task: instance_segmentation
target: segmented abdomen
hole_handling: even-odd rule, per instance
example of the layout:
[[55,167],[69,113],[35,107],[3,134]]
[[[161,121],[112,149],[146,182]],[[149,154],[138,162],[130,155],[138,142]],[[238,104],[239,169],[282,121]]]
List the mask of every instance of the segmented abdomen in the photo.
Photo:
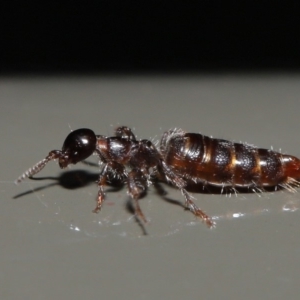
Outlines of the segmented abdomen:
[[296,179],[300,179],[300,162],[297,158],[270,150],[257,148],[247,144],[235,143],[220,139],[215,139],[200,134],[186,133],[179,130],[166,132],[161,141],[161,151],[167,164],[179,173],[185,178],[198,182],[206,183],[219,186],[246,187],[254,186],[259,187],[277,186],[282,184],[289,183],[291,178]]

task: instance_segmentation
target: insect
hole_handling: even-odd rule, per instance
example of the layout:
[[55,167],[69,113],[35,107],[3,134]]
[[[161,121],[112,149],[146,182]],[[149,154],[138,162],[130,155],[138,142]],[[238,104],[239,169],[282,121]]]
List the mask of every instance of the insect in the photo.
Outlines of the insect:
[[102,166],[97,183],[98,187],[97,204],[94,212],[100,212],[105,197],[104,188],[107,178],[115,177],[127,184],[128,192],[132,199],[136,215],[146,223],[146,220],[138,201],[152,183],[155,178],[163,178],[180,190],[185,200],[186,208],[199,217],[211,228],[215,225],[212,219],[194,203],[193,198],[186,189],[189,183],[206,186],[214,186],[224,189],[246,188],[254,192],[261,192],[267,187],[282,188],[292,191],[299,186],[300,172],[300,160],[293,156],[283,154],[270,150],[262,149],[243,143],[235,143],[220,139],[216,139],[196,133],[187,133],[180,129],[172,129],[164,133],[157,148],[149,139],[137,140],[131,129],[123,125],[115,130],[115,136],[109,137],[97,135],[90,129],[83,128],[71,132],[65,140],[61,150],[53,150],[42,160],[22,174],[15,182],[19,183],[27,177],[31,177],[41,171],[49,161],[58,159],[60,168],[65,168],[70,164],[75,164],[86,159],[94,153],[98,156]]

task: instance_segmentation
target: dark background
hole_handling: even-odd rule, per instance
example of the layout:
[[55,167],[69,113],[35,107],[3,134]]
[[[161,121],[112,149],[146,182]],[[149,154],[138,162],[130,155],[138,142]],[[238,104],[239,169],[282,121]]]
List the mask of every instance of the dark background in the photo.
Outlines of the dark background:
[[168,71],[172,72],[235,69],[255,70],[298,69],[300,65],[299,6],[298,1],[253,1],[241,4],[237,1],[201,1],[196,2],[156,1],[103,1],[79,3],[73,1],[56,3],[12,1],[1,5],[2,16],[1,53],[0,59],[1,73],[36,72],[117,72]]

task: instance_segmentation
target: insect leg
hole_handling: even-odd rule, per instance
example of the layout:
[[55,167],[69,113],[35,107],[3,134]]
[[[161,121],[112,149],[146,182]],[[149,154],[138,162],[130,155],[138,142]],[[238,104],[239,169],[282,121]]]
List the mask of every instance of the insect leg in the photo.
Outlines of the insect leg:
[[108,162],[101,171],[100,176],[99,174],[98,185],[98,189],[97,204],[96,208],[92,211],[95,213],[98,213],[101,209],[103,201],[104,201],[105,195],[104,190],[104,186],[106,182],[106,176],[108,172],[109,166]]
[[139,217],[146,223],[147,221],[139,205],[138,201],[139,199],[147,189],[147,179],[145,175],[144,175],[142,171],[135,169],[134,169],[128,173],[128,180],[127,182],[128,186],[128,190],[131,197],[133,199],[135,212],[138,217]]
[[105,199],[104,186],[108,180],[116,179],[124,181],[127,176],[127,175],[123,166],[117,163],[113,162],[109,162],[108,164],[107,162],[101,171],[97,184],[98,182],[98,188],[97,205],[93,212],[98,213],[101,209],[104,199]]
[[193,201],[192,199],[193,199],[191,195],[184,189],[181,189],[181,191],[184,196],[186,201],[185,204],[188,209],[196,216],[201,218],[206,224],[209,228],[211,228],[215,227],[215,222],[212,221],[211,217],[210,217],[202,210],[198,207],[196,205]]
[[185,204],[186,208],[190,210],[194,215],[201,218],[206,224],[209,228],[211,228],[215,226],[215,224],[209,216],[199,208],[196,205],[193,201],[193,197],[187,192],[185,188],[184,188],[186,184],[185,181],[174,173],[171,168],[168,167],[166,163],[162,160],[161,163],[161,168],[162,168],[166,178],[168,180],[179,189],[185,198]]

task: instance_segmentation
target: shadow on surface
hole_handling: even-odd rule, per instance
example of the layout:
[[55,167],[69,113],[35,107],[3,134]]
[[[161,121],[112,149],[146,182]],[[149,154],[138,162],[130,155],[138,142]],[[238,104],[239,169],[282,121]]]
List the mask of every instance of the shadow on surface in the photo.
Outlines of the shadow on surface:
[[[57,185],[63,188],[72,190],[73,189],[77,189],[88,186],[97,182],[99,175],[98,173],[93,173],[81,170],[74,171],[69,171],[61,173],[59,177],[32,177],[29,179],[38,181],[49,180],[54,180],[55,182],[39,187],[32,189],[14,196],[13,199],[17,199],[26,195],[46,189]],[[220,194],[239,193],[246,194],[256,192],[256,193],[267,192],[274,192],[274,190],[281,190],[282,188],[278,187],[274,188],[274,187],[260,189],[256,188],[254,192],[252,188],[240,188],[234,189],[229,187],[223,189],[217,186],[206,185],[200,184],[188,183],[186,188],[188,192],[203,194]],[[155,189],[156,194],[166,201],[173,204],[185,207],[181,202],[170,198],[166,197],[167,193],[162,184],[167,184],[171,187],[177,189],[170,184],[160,181],[154,180],[153,185]],[[108,187],[105,192],[116,192],[120,190],[124,187],[124,183],[114,178],[108,178],[106,184]],[[141,198],[145,197],[147,193],[145,193]]]

